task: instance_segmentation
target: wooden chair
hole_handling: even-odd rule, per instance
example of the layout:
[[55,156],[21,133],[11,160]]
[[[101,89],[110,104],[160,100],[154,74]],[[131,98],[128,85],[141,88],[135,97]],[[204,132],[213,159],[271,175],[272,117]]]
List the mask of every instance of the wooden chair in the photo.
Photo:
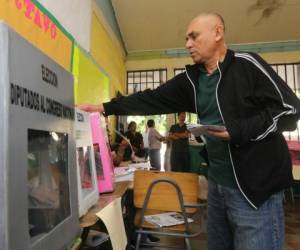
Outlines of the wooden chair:
[[[170,172],[163,172],[153,171],[139,170],[134,172],[134,205],[137,210],[135,218],[136,233],[137,235],[135,249],[139,249],[141,245],[161,246],[168,247],[175,247],[159,243],[141,243],[141,236],[144,234],[150,234],[160,236],[179,237],[184,238],[185,249],[191,250],[191,247],[189,239],[198,235],[202,232],[199,222],[195,222],[199,228],[195,233],[191,229],[192,223],[188,223],[187,218],[203,209],[200,209],[207,205],[203,203],[197,204],[199,191],[198,180],[198,176],[192,173]],[[144,217],[146,215],[163,213],[166,212],[178,212],[182,214],[184,218],[184,224],[165,227],[159,227],[146,221]]]

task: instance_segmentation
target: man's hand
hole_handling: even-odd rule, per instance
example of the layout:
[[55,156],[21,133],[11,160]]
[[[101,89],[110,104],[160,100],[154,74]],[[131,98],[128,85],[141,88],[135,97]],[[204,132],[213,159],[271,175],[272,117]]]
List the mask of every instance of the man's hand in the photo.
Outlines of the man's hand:
[[230,141],[231,138],[230,137],[229,133],[226,131],[220,131],[208,129],[207,132],[208,134],[216,137],[222,140],[226,141]]
[[77,107],[77,108],[84,111],[89,112],[104,112],[104,108],[102,104],[95,105],[91,104],[80,104],[75,106]]

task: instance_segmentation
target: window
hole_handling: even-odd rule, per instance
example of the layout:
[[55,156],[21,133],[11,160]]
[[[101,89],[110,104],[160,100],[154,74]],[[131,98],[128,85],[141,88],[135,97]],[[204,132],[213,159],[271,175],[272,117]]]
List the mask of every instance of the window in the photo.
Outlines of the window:
[[[147,89],[154,89],[161,85],[167,81],[167,69],[151,69],[153,70],[131,71],[127,71],[127,94],[130,94]],[[146,125],[148,119],[154,119],[156,125],[156,129],[162,134],[165,135],[166,131],[167,131],[166,126],[166,115],[156,115],[154,116],[127,116],[119,117],[119,122],[122,122],[122,126],[125,127],[125,131],[127,131],[127,126],[131,121],[135,121],[137,124],[137,131],[142,133],[145,131]],[[161,165],[163,170],[164,160],[165,144],[162,144],[161,155]]]
[[175,76],[181,73],[185,72],[185,68],[175,68],[174,71],[174,76]]
[[127,74],[127,93],[130,94],[147,89],[154,89],[156,88],[165,82],[166,82],[167,78],[167,70],[165,69],[152,69],[154,70],[134,71],[128,71]]
[[[277,73],[289,86],[294,92],[297,96],[299,99],[300,95],[300,63],[294,63],[292,64],[273,64],[271,65],[272,67]],[[286,139],[289,140],[295,140],[299,141],[300,139],[300,122],[298,121],[297,129],[295,131],[289,132],[285,132],[283,133]]]
[[293,64],[275,64],[271,65],[272,67],[277,73],[289,86],[296,94],[298,97],[299,99],[300,95],[300,91],[299,93],[300,85],[300,63],[297,63]]

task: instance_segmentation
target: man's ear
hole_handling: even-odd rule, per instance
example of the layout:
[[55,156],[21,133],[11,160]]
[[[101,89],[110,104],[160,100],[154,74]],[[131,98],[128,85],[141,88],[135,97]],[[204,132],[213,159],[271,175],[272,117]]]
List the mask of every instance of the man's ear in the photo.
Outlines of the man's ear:
[[215,39],[217,42],[223,39],[224,35],[224,31],[222,26],[221,25],[217,25],[216,28],[216,35]]

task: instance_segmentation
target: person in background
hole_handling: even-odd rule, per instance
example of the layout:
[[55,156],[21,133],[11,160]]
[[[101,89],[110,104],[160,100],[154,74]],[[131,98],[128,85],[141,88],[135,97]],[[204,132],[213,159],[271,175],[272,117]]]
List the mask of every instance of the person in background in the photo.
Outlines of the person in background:
[[[136,131],[137,126],[136,122],[132,121],[128,124],[128,129],[125,133],[125,135],[129,140],[133,150],[135,156],[141,158],[145,157],[145,153],[143,139],[142,134]],[[131,160],[132,152],[131,147],[127,147],[125,151],[124,158],[124,160]]]
[[179,112],[177,115],[178,119],[178,123],[171,126],[169,133],[168,140],[172,141],[171,160],[170,158],[171,166],[171,170],[177,172],[189,172],[190,166],[189,143],[189,139],[190,133],[187,129],[185,122],[186,117],[186,113],[184,112]]
[[143,134],[142,132],[144,146],[145,154],[145,160],[147,160],[149,155],[149,142],[148,138],[149,136],[149,132],[148,127],[146,122],[145,126],[145,130]]
[[147,121],[147,125],[149,132],[148,136],[149,144],[149,153],[150,163],[151,167],[157,170],[161,170],[161,160],[160,156],[161,142],[164,141],[165,138],[155,129],[155,123],[153,119],[151,119]]
[[146,90],[99,105],[82,104],[79,108],[91,112],[103,112],[107,115],[115,114],[120,115],[132,114],[139,115],[146,115],[172,113],[183,111],[197,113],[202,124],[209,125],[222,125],[226,127],[225,131],[208,130],[205,136],[209,162],[208,179],[207,242],[207,250],[226,250],[230,249],[241,250],[283,250],[284,240],[284,225],[283,190],[290,187],[293,180],[290,154],[282,131],[295,131],[300,115],[300,102],[298,98],[284,81],[276,73],[271,66],[255,53],[249,52],[236,52],[227,48],[225,41],[225,24],[222,16],[215,13],[203,13],[193,19],[188,26],[186,33],[186,46],[195,64],[186,66],[186,72],[180,74],[153,90]]
[[122,139],[120,143],[116,143],[111,146],[111,152],[113,163],[115,167],[120,165],[121,162],[124,161],[124,157],[125,151],[129,146],[129,142],[124,139]]

